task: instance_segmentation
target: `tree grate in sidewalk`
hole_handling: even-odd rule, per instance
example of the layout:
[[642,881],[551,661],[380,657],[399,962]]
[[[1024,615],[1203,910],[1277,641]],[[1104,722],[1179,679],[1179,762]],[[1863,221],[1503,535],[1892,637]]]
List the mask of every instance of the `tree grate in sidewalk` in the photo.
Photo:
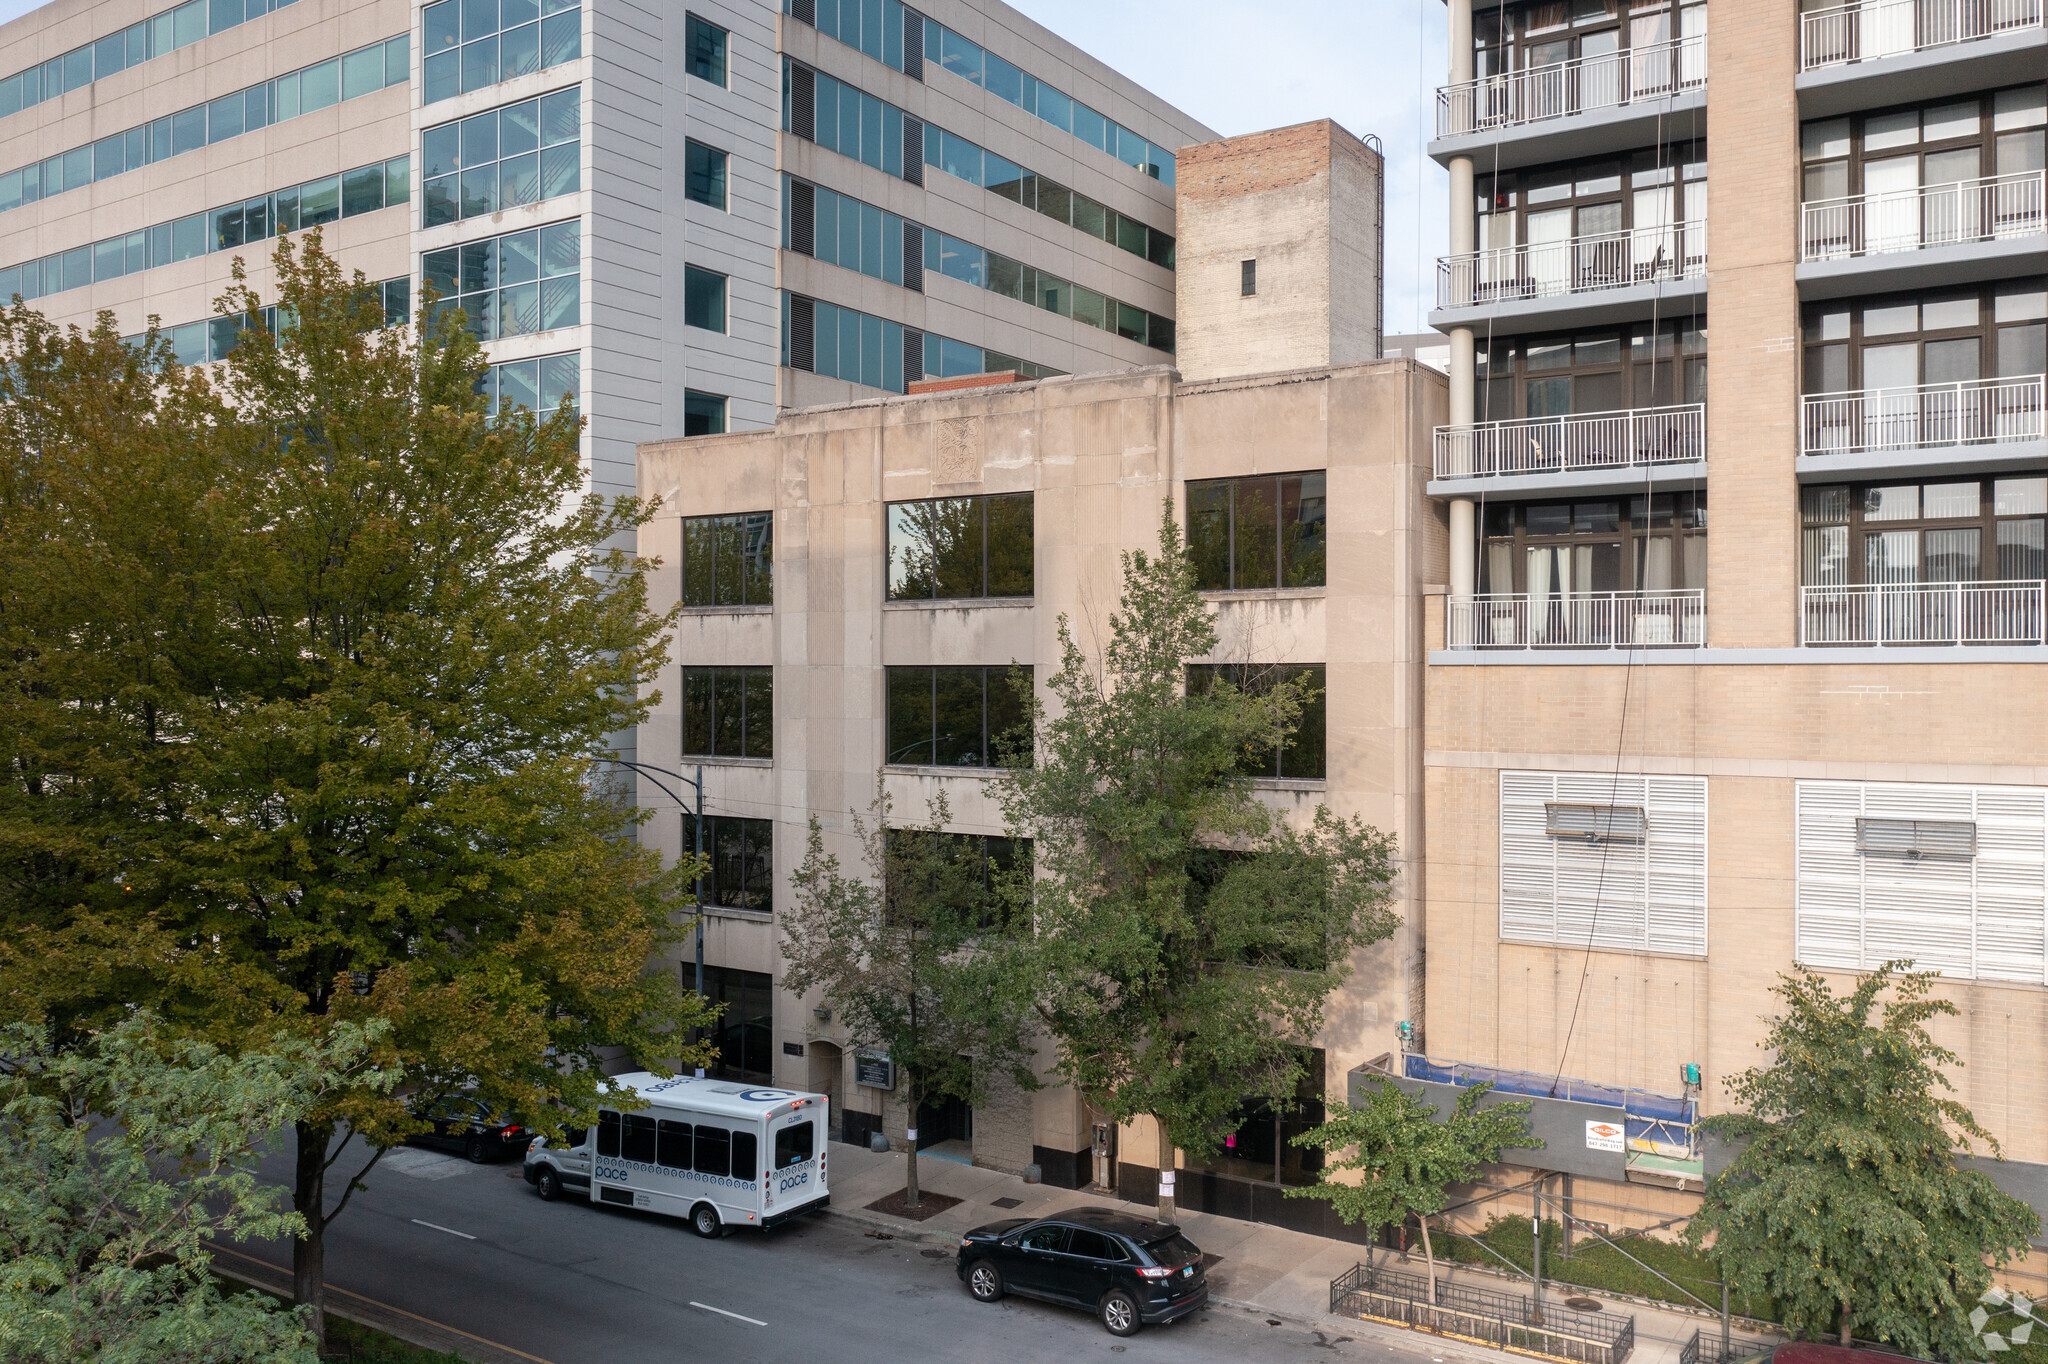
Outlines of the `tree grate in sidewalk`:
[[905,1205],[906,1191],[898,1190],[865,1205],[866,1210],[915,1221],[922,1221],[955,1207],[962,1201],[958,1198],[928,1191],[921,1193],[920,1206],[913,1209]]

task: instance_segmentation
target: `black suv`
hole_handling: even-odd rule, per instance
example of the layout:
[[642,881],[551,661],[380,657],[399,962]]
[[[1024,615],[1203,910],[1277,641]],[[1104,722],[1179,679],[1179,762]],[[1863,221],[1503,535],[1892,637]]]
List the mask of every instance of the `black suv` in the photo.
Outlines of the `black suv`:
[[1009,1219],[967,1231],[959,1243],[957,1273],[977,1300],[993,1303],[1007,1292],[1094,1310],[1111,1334],[1129,1337],[1142,1325],[1172,1322],[1202,1307],[1207,1297],[1201,1253],[1174,1224],[1152,1221],[1100,1207],[1071,1210],[1045,1219]]
[[408,1138],[408,1144],[437,1146],[463,1153],[472,1163],[487,1163],[523,1154],[535,1134],[518,1123],[496,1121],[487,1105],[465,1095],[453,1095],[438,1101],[425,1116],[432,1124],[431,1130]]

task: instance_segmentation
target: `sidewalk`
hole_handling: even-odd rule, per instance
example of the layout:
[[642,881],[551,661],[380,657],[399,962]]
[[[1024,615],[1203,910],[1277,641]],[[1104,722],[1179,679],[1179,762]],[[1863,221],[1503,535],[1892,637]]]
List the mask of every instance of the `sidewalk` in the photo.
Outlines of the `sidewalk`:
[[[1498,1353],[1476,1346],[1328,1313],[1329,1282],[1367,1257],[1367,1247],[1217,1215],[1182,1212],[1177,1220],[1206,1255],[1218,1256],[1208,1273],[1212,1297],[1219,1305],[1263,1312],[1324,1329],[1374,1333],[1391,1345],[1473,1360],[1498,1359]],[[952,1247],[963,1230],[1006,1217],[1046,1217],[1073,1207],[1113,1204],[1147,1215],[1153,1205],[1122,1204],[1112,1195],[1026,1184],[1017,1176],[928,1157],[919,1160],[920,1190],[960,1199],[959,1204],[920,1223],[867,1210],[866,1204],[903,1188],[905,1157],[901,1152],[878,1153],[835,1141],[828,1146],[833,1214],[905,1239]],[[1545,1287],[1547,1303],[1582,1293],[1603,1301],[1606,1311],[1636,1317],[1636,1345],[1628,1364],[1675,1364],[1697,1328],[1718,1344],[1718,1320],[1615,1299],[1577,1288]],[[1466,1282],[1489,1289],[1528,1292],[1528,1282],[1506,1283],[1501,1277],[1439,1265],[1439,1283]],[[1737,1344],[1756,1343],[1760,1350],[1774,1343],[1737,1329]],[[1423,1268],[1419,1255],[1403,1268],[1419,1274]],[[1015,1207],[993,1207],[996,1199],[1017,1200]]]

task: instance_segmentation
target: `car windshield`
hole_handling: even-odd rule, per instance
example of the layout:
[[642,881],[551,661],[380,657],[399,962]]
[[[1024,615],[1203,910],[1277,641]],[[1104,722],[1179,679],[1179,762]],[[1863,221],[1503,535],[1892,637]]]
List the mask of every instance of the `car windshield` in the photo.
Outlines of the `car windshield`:
[[1177,1233],[1165,1240],[1149,1243],[1146,1248],[1149,1255],[1158,1265],[1169,1268],[1177,1268],[1200,1260],[1201,1252],[1183,1235]]

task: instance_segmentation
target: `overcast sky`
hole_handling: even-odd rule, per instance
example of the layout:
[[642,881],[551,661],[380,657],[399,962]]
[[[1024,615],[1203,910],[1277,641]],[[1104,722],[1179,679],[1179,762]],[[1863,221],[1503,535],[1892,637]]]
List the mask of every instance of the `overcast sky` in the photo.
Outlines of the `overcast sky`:
[[[1388,154],[1386,327],[1389,334],[1422,330],[1436,257],[1447,250],[1444,173],[1422,155],[1435,88],[1443,72],[1446,11],[1442,0],[1009,0],[1016,8],[1223,134],[1234,135],[1330,116],[1357,135],[1377,134]],[[43,0],[0,0],[0,23],[39,7]]]

